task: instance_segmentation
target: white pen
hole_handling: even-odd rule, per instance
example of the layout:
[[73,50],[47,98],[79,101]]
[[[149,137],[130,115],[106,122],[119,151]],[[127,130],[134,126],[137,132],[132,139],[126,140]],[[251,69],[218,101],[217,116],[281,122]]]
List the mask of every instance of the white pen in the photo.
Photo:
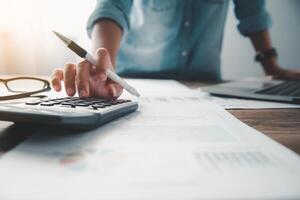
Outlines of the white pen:
[[[80,57],[85,59],[92,64],[92,65],[97,66],[97,64],[95,60],[91,54],[90,54],[85,50],[73,41],[61,34],[57,32],[53,31],[55,35],[61,39],[67,46],[70,49]],[[133,95],[139,97],[140,95],[136,89],[128,84],[128,83],[115,73],[109,69],[107,69],[106,72],[108,77],[112,80],[119,84],[126,90]]]

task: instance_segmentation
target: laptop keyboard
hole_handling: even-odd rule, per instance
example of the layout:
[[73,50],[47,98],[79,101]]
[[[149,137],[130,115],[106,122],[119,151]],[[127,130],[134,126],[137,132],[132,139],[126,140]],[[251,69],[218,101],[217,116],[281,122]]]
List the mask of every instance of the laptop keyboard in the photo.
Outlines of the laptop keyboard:
[[280,84],[264,89],[257,91],[256,94],[272,95],[287,96],[300,97],[300,81],[287,81]]
[[25,103],[26,105],[37,106],[37,105],[42,106],[48,107],[53,106],[67,106],[72,108],[81,107],[86,107],[95,109],[95,110],[112,106],[129,102],[131,102],[130,100],[122,99],[107,99],[96,97],[88,97],[84,98],[74,97],[65,97],[63,98],[45,99],[30,101]]

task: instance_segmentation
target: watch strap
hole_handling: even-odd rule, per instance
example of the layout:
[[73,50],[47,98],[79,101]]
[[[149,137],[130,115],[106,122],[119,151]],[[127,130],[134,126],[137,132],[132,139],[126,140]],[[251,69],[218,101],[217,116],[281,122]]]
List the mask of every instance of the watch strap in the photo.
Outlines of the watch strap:
[[263,51],[256,52],[258,53],[255,55],[255,61],[257,62],[261,62],[267,59],[274,57],[278,57],[278,56],[277,52],[275,48],[271,48]]

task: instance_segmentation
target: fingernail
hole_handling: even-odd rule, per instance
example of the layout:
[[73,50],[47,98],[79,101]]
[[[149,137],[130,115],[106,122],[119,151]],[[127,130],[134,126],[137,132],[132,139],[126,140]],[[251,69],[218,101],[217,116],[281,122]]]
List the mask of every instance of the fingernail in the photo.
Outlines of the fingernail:
[[67,93],[70,97],[73,93],[73,89],[72,88],[69,88],[67,89]]
[[85,90],[81,90],[80,93],[80,95],[81,97],[86,96],[86,91]]
[[111,89],[111,93],[114,98],[116,95],[116,90],[113,86]]
[[52,87],[57,91],[59,90],[59,87],[55,85],[55,86]]
[[99,79],[101,80],[105,80],[106,78],[106,74],[102,73],[99,74]]

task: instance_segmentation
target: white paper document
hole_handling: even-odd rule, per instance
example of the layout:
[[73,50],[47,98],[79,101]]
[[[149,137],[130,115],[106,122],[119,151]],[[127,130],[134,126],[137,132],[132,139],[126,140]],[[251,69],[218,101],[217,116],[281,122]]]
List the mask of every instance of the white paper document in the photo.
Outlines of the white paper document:
[[185,200],[194,199],[300,199],[300,160],[299,156],[281,145],[242,123],[216,104],[200,97],[197,92],[185,88],[172,81],[155,81],[129,80],[129,84],[135,85],[142,94],[138,111],[93,130],[75,133],[69,130],[61,130],[55,127],[47,130],[39,130],[30,138],[11,151],[0,157],[0,199],[40,199],[139,199],[181,199]]

